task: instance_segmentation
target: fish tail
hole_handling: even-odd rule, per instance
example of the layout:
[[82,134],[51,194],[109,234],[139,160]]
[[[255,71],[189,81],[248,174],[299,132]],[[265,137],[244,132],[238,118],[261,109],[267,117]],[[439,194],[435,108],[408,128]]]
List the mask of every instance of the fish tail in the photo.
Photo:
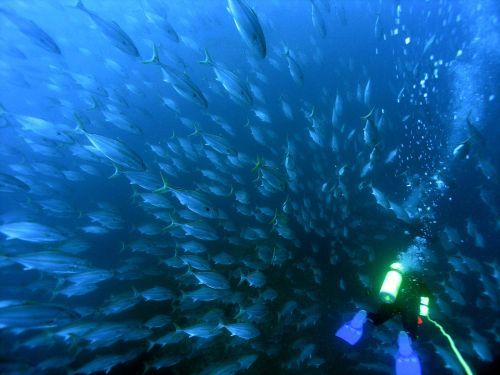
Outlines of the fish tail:
[[78,0],[74,7],[81,10],[86,12],[87,10],[84,5],[82,1],[83,0]]
[[115,164],[113,164],[114,170],[113,174],[110,177],[109,175],[109,179],[114,178],[118,176],[122,173],[118,166]]
[[198,62],[201,64],[212,65],[213,65],[213,61],[206,48],[204,49],[204,53],[205,55],[204,60]]
[[134,287],[132,287],[133,293],[134,293],[134,297],[136,297],[140,295],[139,291]]
[[94,96],[92,94],[91,98],[92,102],[92,106],[88,109],[91,110],[98,109],[100,105],[99,104],[98,99]]
[[255,165],[252,169],[251,171],[254,172],[258,171],[261,168],[263,160],[262,157],[258,156],[257,157],[256,163]]
[[77,347],[79,343],[79,338],[76,334],[72,333],[70,333],[69,336],[70,336],[70,340],[69,351],[72,352],[77,350]]
[[153,63],[156,64],[161,65],[161,63],[158,52],[158,45],[154,43],[153,46],[153,53],[152,57],[148,60],[146,60],[140,61],[144,64],[149,64]]
[[200,131],[197,123],[194,123],[193,125],[194,129],[195,129],[193,133],[192,133],[187,136],[192,136],[197,135],[201,133]]
[[130,198],[133,200],[131,201],[135,201],[135,199],[138,195],[139,197],[139,193],[136,187],[135,189],[135,186],[132,186],[132,190],[133,190],[132,194]]
[[277,221],[278,217],[278,209],[275,209],[274,217],[269,221],[269,224],[273,224],[273,227],[277,224],[278,220]]
[[74,130],[76,132],[82,133],[86,133],[86,131],[84,127],[83,120],[82,116],[76,112],[75,111],[74,116],[76,122],[76,126]]
[[154,190],[154,193],[158,193],[160,194],[165,192],[169,190],[168,182],[166,176],[162,173],[164,172],[160,171],[160,175],[162,180],[163,185],[161,188]]
[[[57,286],[56,284],[56,288],[54,288],[51,292],[50,290],[50,295],[49,302],[52,302],[54,300],[58,293],[59,292],[60,286]],[[58,283],[59,285],[59,282]]]
[[[162,231],[163,232],[167,231],[168,230],[174,226],[176,225],[176,223],[174,219],[171,214],[170,212],[169,214],[169,218],[170,216],[171,223],[163,228]],[[176,252],[176,256],[177,254],[177,248],[175,250]]]
[[240,269],[240,280],[238,284],[236,285],[240,286],[246,278],[242,271]]
[[374,111],[375,107],[373,107],[370,112],[366,115],[359,117],[364,120],[369,119],[372,115]]
[[182,331],[181,327],[177,325],[177,324],[173,322],[172,324],[174,325],[176,333],[178,332],[182,332]]
[[190,264],[188,264],[188,268],[186,272],[180,276],[182,277],[189,276],[189,275],[193,275],[193,272],[192,272]]
[[243,315],[243,314],[245,311],[240,305],[239,308],[239,312],[235,315],[233,319],[236,319]]
[[306,118],[308,119],[312,119],[314,117],[315,113],[315,106],[313,106],[311,112],[312,113],[306,114]]
[[156,342],[152,340],[148,340],[148,347],[146,351],[147,352],[149,352],[156,344]]

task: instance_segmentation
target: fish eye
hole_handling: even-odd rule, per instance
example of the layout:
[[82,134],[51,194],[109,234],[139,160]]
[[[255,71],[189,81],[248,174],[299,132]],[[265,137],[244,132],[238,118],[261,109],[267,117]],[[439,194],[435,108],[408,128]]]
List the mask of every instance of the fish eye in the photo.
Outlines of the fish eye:
[[207,212],[211,210],[210,209],[209,207],[205,207],[205,209]]

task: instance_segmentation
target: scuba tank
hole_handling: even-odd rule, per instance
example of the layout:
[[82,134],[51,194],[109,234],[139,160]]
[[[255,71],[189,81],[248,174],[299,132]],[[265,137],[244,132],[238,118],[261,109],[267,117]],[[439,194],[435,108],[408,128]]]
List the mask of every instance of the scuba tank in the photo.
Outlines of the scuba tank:
[[394,263],[390,265],[391,270],[386,273],[386,275],[383,283],[379,293],[379,296],[384,303],[394,303],[396,299],[402,282],[403,274],[403,266],[399,263]]

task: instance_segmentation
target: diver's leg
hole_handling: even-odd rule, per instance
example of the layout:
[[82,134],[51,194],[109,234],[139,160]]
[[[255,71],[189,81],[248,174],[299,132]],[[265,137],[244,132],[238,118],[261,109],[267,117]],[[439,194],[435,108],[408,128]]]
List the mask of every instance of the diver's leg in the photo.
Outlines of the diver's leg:
[[404,330],[405,330],[414,342],[417,339],[418,321],[418,315],[416,311],[411,311],[406,309],[402,311],[402,322]]
[[363,335],[363,327],[366,321],[367,314],[365,310],[359,310],[352,319],[343,325],[337,330],[335,335],[345,341],[351,345],[355,345]]
[[412,341],[408,334],[404,331],[400,331],[398,338],[398,350],[395,354],[395,371],[396,375],[421,375],[421,367],[419,358],[417,354],[412,347]]
[[382,324],[394,316],[396,312],[393,305],[389,304],[381,304],[377,312],[373,313],[374,312],[369,312],[367,315],[367,319],[372,322],[375,326],[381,325]]

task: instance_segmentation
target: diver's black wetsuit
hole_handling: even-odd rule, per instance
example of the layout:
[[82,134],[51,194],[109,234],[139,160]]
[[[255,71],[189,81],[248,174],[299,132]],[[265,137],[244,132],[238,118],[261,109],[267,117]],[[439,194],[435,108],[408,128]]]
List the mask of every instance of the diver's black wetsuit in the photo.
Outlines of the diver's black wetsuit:
[[431,298],[429,290],[418,273],[408,273],[403,276],[402,283],[396,300],[393,304],[382,303],[378,311],[374,313],[369,311],[367,318],[376,326],[382,324],[397,314],[401,314],[403,327],[414,341],[417,337],[418,319],[420,303],[420,297],[425,296]]

